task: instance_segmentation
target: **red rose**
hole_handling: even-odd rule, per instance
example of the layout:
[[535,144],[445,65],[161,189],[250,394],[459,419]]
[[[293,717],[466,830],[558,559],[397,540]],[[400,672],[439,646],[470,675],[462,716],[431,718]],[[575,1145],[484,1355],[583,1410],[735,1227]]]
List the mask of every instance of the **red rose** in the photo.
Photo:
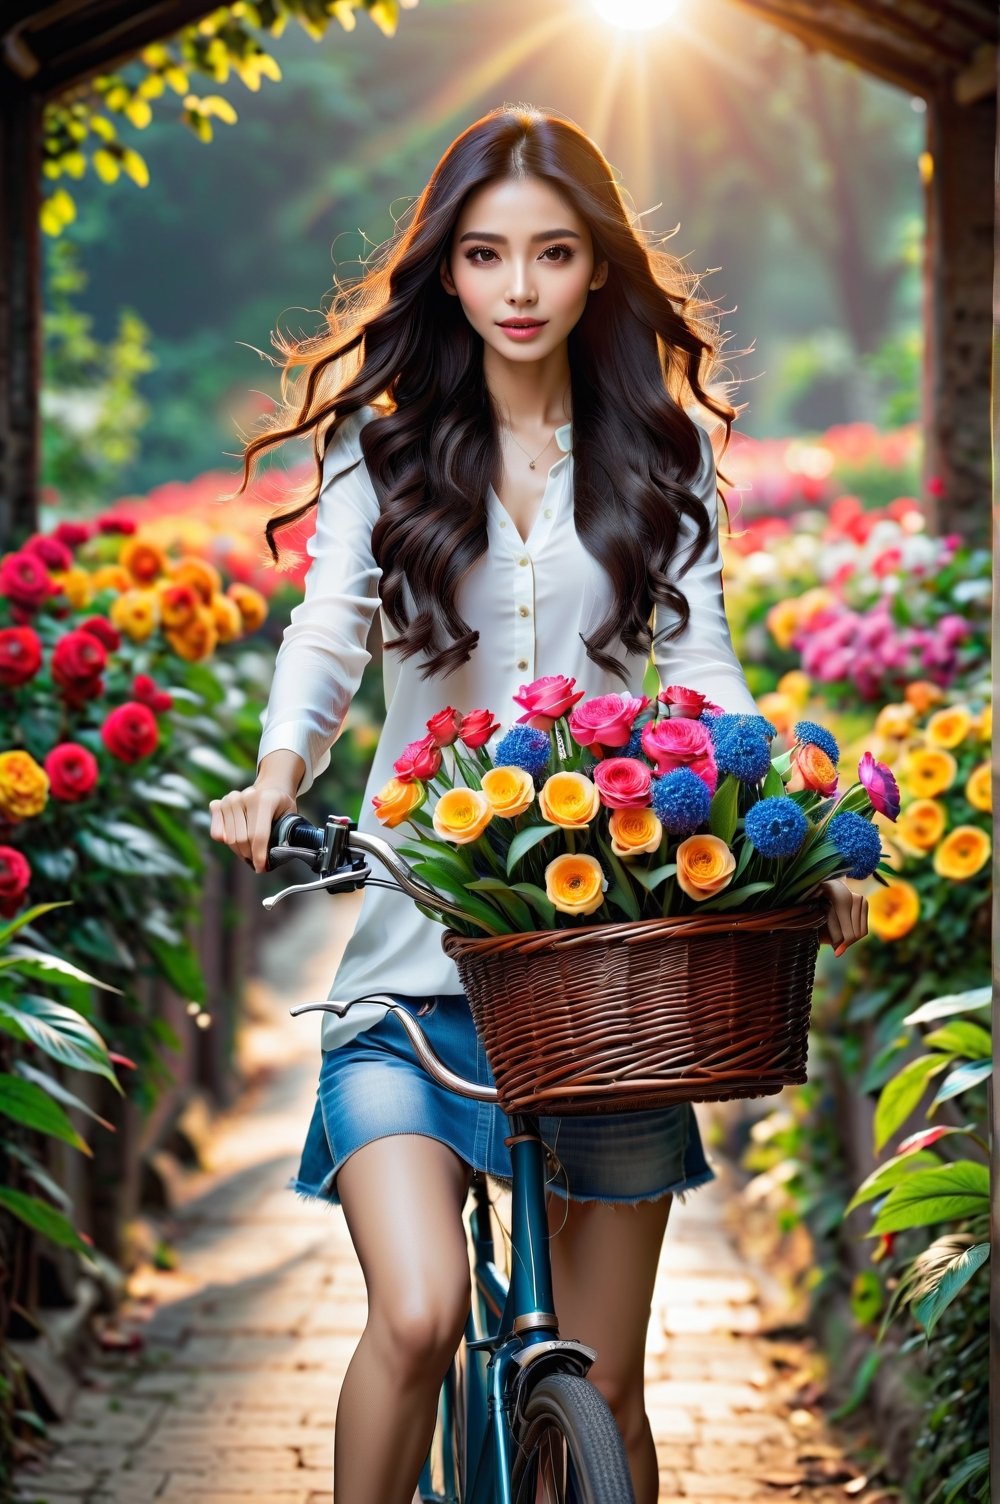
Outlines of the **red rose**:
[[35,533],[24,545],[25,550],[35,553],[45,564],[50,569],[62,571],[70,569],[74,562],[72,553],[60,539]]
[[684,718],[697,719],[705,708],[708,696],[679,685],[669,685],[656,698],[665,708],[663,712],[673,718]]
[[52,654],[51,667],[53,681],[76,699],[92,694],[107,664],[107,651],[103,643],[92,632],[79,629],[68,631],[58,642]]
[[31,880],[31,870],[28,862],[21,852],[9,846],[0,846],[0,913],[6,918],[12,918],[20,906]]
[[89,539],[92,530],[85,524],[80,522],[67,520],[59,523],[51,535],[71,549],[75,548]]
[[630,809],[643,808],[649,805],[652,779],[651,768],[635,759],[627,757],[614,757],[605,759],[598,763],[593,772],[593,780],[598,790],[602,804],[613,809]]
[[149,707],[137,701],[129,701],[113,710],[104,721],[100,732],[102,740],[113,756],[126,763],[133,763],[151,754],[158,745],[159,731],[154,715]]
[[569,718],[569,729],[574,739],[581,745],[600,753],[607,747],[615,748],[624,746],[629,742],[636,719],[650,703],[648,696],[625,693],[611,693],[595,697],[573,710]]
[[407,745],[400,756],[393,764],[395,774],[403,783],[417,780],[424,781],[434,777],[441,768],[442,760],[441,752],[431,734]]
[[104,617],[96,615],[79,624],[78,630],[91,633],[110,651],[116,651],[121,645],[121,636],[114,624]]
[[86,797],[97,783],[99,770],[97,760],[91,751],[82,745],[71,742],[63,742],[53,747],[44,760],[44,768],[50,780],[50,792],[53,797],[64,802],[76,802]]
[[461,712],[450,706],[430,718],[426,723],[428,729],[436,744],[440,747],[452,745],[458,737],[460,731],[462,719]]
[[15,605],[28,612],[35,611],[59,589],[51,579],[44,562],[39,555],[28,549],[7,554],[0,563],[0,594],[7,596]]
[[42,657],[41,641],[32,627],[18,626],[0,629],[0,683],[8,688],[20,686],[31,680],[41,667]]
[[135,699],[141,703],[148,705],[154,712],[164,712],[170,710],[174,703],[173,698],[168,692],[160,690],[153,679],[147,674],[137,674],[133,682],[132,692]]
[[119,534],[130,535],[136,533],[137,525],[135,521],[129,518],[104,515],[96,519],[96,527],[99,532],[106,534]]
[[461,718],[460,738],[464,745],[471,750],[484,746],[500,727],[500,723],[488,709],[474,709]]
[[535,728],[550,731],[555,721],[561,717],[584,696],[585,690],[575,691],[575,679],[560,675],[541,676],[528,685],[522,685],[518,693],[511,698],[527,712],[518,719],[517,724],[528,724]]

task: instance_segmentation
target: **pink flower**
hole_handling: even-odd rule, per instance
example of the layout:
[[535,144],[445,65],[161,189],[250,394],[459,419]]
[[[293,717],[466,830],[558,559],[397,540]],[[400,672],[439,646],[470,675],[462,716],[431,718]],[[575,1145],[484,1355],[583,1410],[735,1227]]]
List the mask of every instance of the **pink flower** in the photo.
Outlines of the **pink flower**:
[[666,707],[665,713],[672,718],[684,718],[697,719],[708,703],[706,695],[679,685],[669,685],[657,695],[657,700]]
[[73,556],[68,546],[57,538],[35,533],[23,546],[41,558],[48,568],[62,571],[70,569],[73,564]]
[[527,724],[538,729],[550,731],[556,720],[565,715],[584,696],[585,690],[575,690],[575,679],[560,675],[552,675],[538,678],[528,685],[522,685],[518,693],[512,697],[515,703],[521,706],[526,712],[515,724]]
[[603,759],[593,770],[593,779],[603,804],[611,809],[629,809],[646,807],[650,802],[652,775],[649,767],[634,758],[616,757]]
[[593,748],[602,757],[604,748],[625,746],[629,741],[636,718],[651,703],[647,695],[636,696],[626,693],[612,693],[595,697],[574,709],[569,717],[569,729],[575,740],[582,746]]
[[416,780],[426,781],[434,777],[441,768],[442,758],[440,749],[431,734],[407,745],[400,756],[393,764],[394,772],[401,782],[408,782]]
[[888,764],[876,760],[870,751],[866,751],[858,763],[859,778],[867,791],[874,809],[895,822],[900,812],[900,792],[894,775]]
[[654,765],[658,777],[679,767],[690,767],[706,784],[713,795],[717,785],[717,771],[709,728],[703,722],[684,718],[675,719],[671,717],[648,723],[643,729],[641,736],[642,750]]

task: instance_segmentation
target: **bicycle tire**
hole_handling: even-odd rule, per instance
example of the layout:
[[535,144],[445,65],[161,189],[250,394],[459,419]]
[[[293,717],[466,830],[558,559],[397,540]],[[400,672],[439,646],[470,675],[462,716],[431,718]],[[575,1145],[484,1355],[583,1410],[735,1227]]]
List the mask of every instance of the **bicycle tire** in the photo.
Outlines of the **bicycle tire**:
[[536,1504],[538,1473],[546,1458],[558,1471],[557,1477],[550,1471],[546,1479],[545,1504],[636,1504],[623,1440],[608,1404],[598,1389],[587,1379],[576,1374],[556,1373],[541,1378],[524,1405],[523,1416],[515,1435],[512,1486],[513,1504]]

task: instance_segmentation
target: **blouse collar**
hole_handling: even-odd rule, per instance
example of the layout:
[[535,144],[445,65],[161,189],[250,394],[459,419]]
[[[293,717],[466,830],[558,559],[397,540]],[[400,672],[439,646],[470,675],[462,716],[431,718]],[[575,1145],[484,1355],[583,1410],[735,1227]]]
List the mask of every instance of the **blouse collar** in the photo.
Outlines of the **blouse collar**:
[[571,451],[572,447],[572,423],[568,422],[555,430],[554,434],[558,447],[565,452]]

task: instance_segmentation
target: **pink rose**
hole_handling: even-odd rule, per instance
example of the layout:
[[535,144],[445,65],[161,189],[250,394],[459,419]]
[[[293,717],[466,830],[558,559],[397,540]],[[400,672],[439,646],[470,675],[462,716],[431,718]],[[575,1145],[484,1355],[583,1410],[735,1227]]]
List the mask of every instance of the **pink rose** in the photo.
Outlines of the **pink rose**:
[[641,739],[642,750],[655,766],[655,772],[659,776],[683,766],[689,767],[705,784],[711,794],[716,792],[718,777],[709,727],[700,721],[670,717],[651,722],[643,728]]
[[603,804],[611,809],[624,809],[641,808],[649,805],[652,776],[650,768],[636,759],[625,757],[615,757],[602,760],[594,769],[593,778]]
[[426,781],[434,777],[441,768],[442,761],[441,752],[432,735],[428,735],[407,745],[400,756],[393,764],[394,772],[401,782]]
[[636,696],[626,693],[612,693],[595,697],[574,709],[569,718],[569,729],[575,740],[582,746],[595,748],[599,754],[604,747],[620,747],[628,744],[636,717],[651,703],[647,695]]
[[668,685],[657,697],[658,702],[666,708],[661,713],[674,718],[684,718],[697,719],[708,703],[706,695],[679,685]]
[[552,675],[538,678],[528,685],[522,685],[518,693],[511,698],[527,712],[519,718],[516,724],[528,724],[538,729],[550,731],[555,721],[566,714],[585,694],[584,690],[575,690],[575,679],[560,675]]
[[460,733],[462,721],[462,716],[461,712],[450,706],[433,715],[426,723],[429,733],[439,747],[452,745],[457,739]]
[[462,716],[459,738],[467,748],[474,749],[484,746],[500,728],[500,723],[489,709],[475,709]]

